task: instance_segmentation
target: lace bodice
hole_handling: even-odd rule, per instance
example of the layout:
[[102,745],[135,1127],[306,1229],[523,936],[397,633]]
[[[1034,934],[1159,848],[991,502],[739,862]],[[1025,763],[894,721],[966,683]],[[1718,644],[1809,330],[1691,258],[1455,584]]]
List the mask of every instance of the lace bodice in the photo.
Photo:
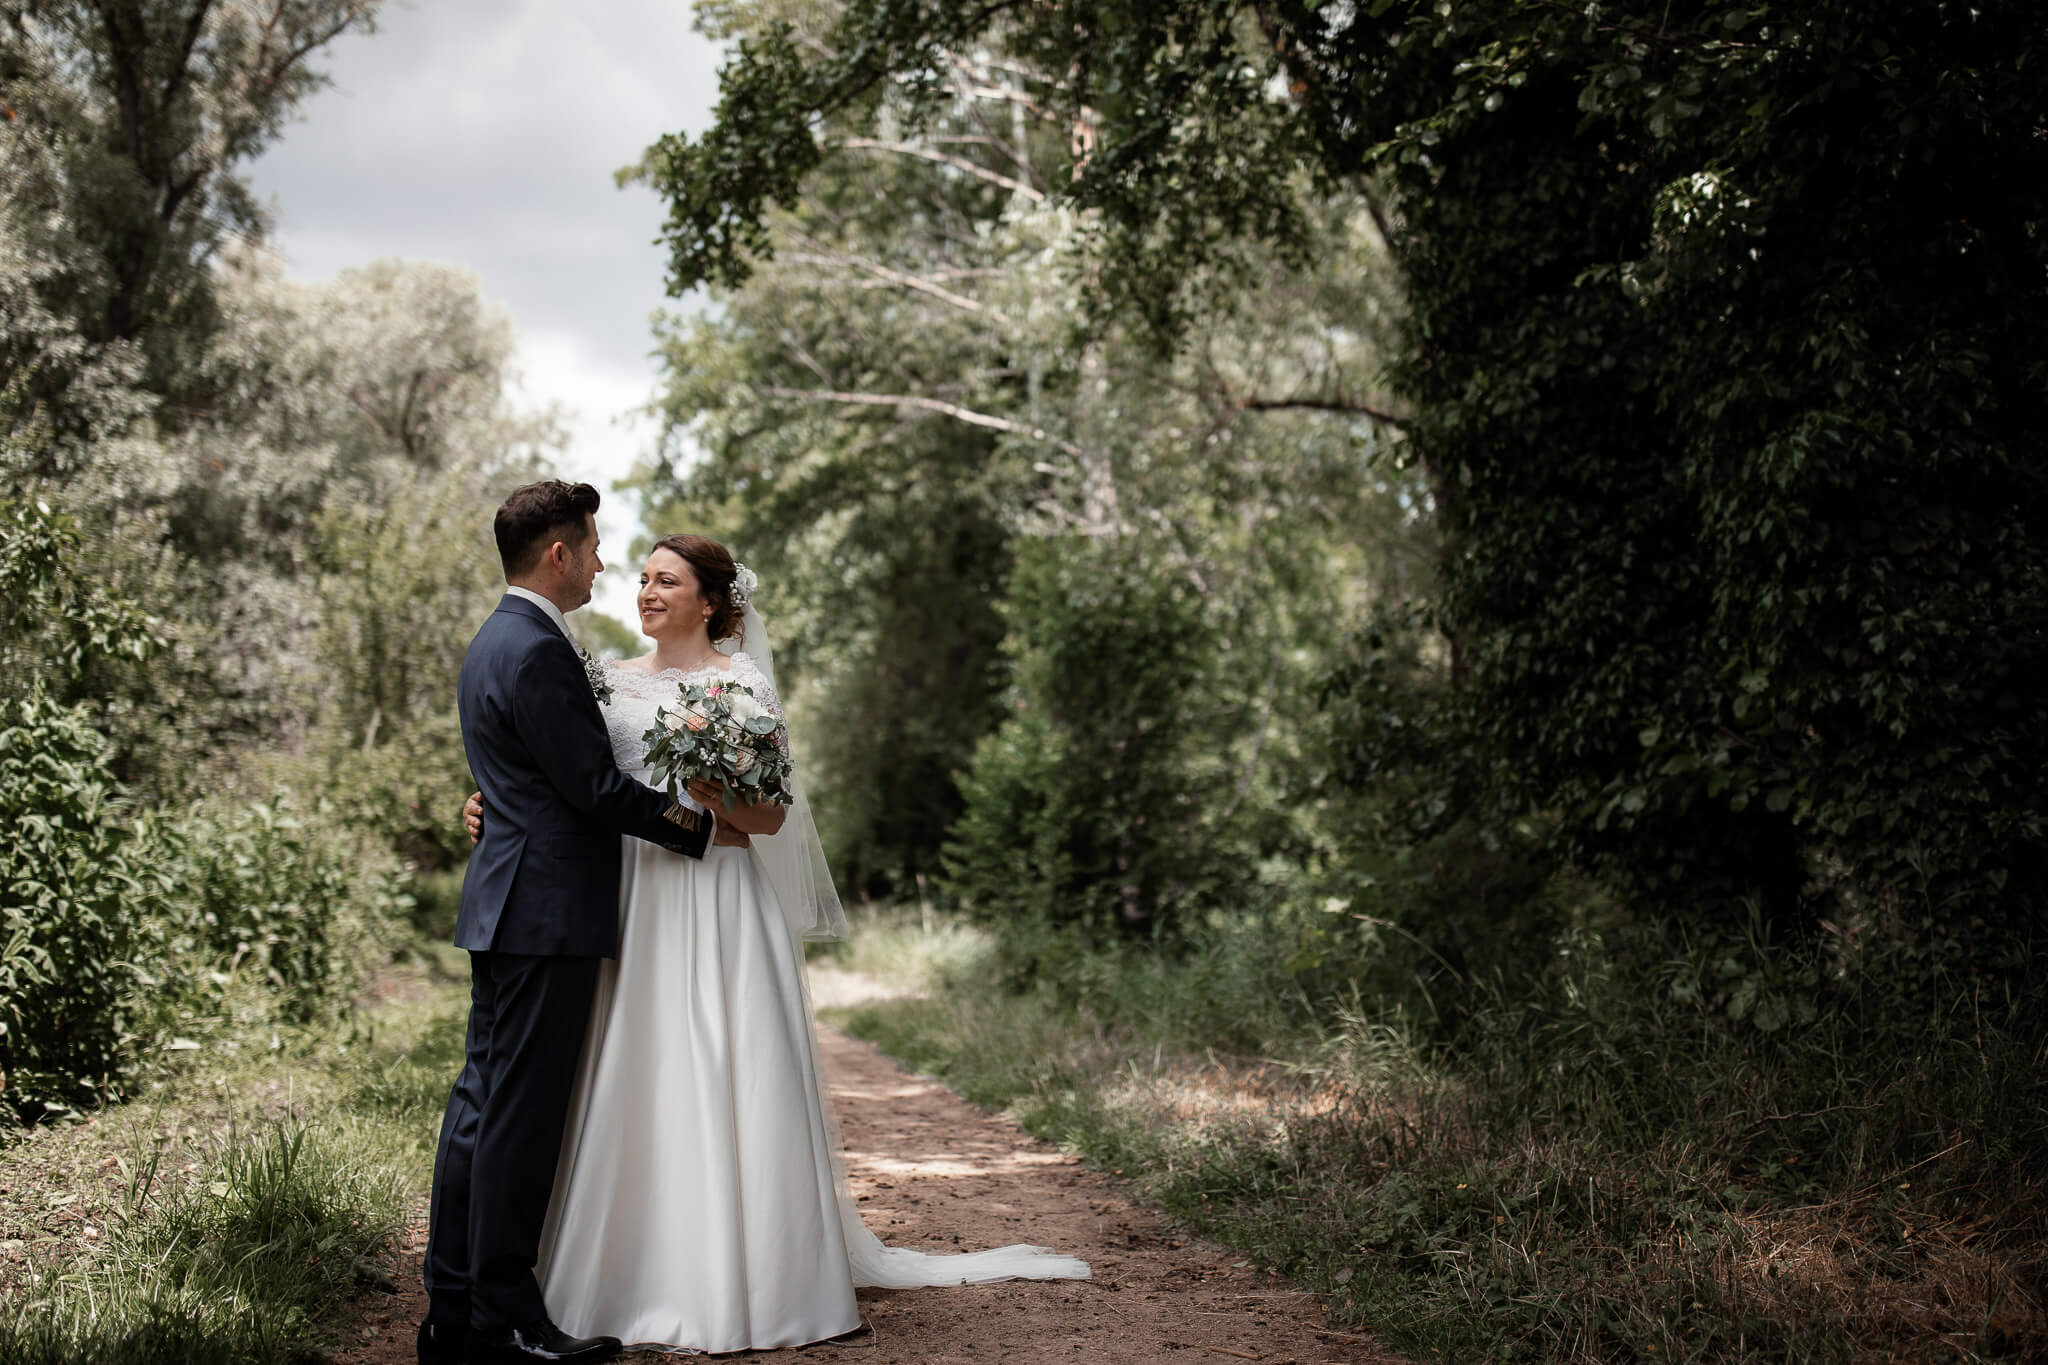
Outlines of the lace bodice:
[[[603,665],[613,693],[611,701],[600,704],[616,761],[622,770],[644,778],[646,767],[644,733],[655,724],[656,711],[675,700],[680,683],[720,672],[716,668],[689,671],[670,669],[655,674],[608,659]],[[763,673],[745,652],[730,655],[732,680],[749,688],[778,718],[784,714],[778,697]],[[774,733],[778,746],[788,753],[787,726]]]

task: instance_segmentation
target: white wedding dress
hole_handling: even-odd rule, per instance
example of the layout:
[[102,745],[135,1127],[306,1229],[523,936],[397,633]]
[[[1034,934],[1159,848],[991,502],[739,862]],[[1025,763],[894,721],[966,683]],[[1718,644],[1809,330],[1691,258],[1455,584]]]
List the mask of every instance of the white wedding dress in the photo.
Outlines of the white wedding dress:
[[[1086,1278],[1087,1263],[1026,1245],[951,1257],[885,1246],[863,1227],[838,1165],[810,1018],[801,946],[756,848],[711,847],[700,862],[628,836],[622,839],[620,955],[601,969],[537,1269],[550,1314],[571,1335],[613,1335],[633,1346],[715,1353],[772,1348],[822,1340],[857,1328],[856,1284],[901,1288],[1021,1278]],[[685,675],[607,665],[613,696],[603,707],[617,762],[627,773],[647,781],[642,736]],[[770,677],[743,652],[730,659],[733,676],[781,715]]]

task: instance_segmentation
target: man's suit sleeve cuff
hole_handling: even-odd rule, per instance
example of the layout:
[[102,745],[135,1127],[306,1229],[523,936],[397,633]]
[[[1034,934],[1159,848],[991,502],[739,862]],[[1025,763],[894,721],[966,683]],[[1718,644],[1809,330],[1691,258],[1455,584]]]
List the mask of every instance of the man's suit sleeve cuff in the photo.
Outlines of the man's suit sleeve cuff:
[[698,809],[693,809],[680,803],[671,803],[663,813],[663,818],[680,827],[694,832],[702,830],[709,819],[708,813]]

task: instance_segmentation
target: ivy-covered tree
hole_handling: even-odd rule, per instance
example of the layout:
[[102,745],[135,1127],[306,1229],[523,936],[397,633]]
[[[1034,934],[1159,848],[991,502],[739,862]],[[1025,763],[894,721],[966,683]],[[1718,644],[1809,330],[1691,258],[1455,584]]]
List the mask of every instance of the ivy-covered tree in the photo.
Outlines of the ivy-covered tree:
[[[1553,811],[1566,852],[1646,897],[1724,912],[1749,899],[1793,923],[1817,911],[1816,876],[1881,903],[2005,917],[2039,909],[2048,877],[2048,715],[2028,698],[2048,659],[2048,485],[2041,477],[2047,368],[2037,322],[2048,302],[2048,144],[2038,72],[2048,33],[2024,0],[1815,0],[1567,5],[1538,0],[1198,3],[959,7],[926,0],[854,0],[802,30],[803,15],[751,27],[724,70],[718,121],[697,141],[669,137],[651,151],[652,176],[670,197],[673,285],[738,281],[773,249],[770,208],[795,203],[828,158],[914,131],[937,112],[963,50],[1014,58],[1016,93],[1070,132],[1065,155],[1042,171],[1050,196],[1082,213],[1096,256],[1088,294],[1096,319],[1145,318],[1168,344],[1187,341],[1191,292],[1248,237],[1300,250],[1309,188],[1351,185],[1375,207],[1408,301],[1397,377],[1413,456],[1426,471],[1446,530],[1444,625],[1454,647],[1462,724],[1486,752],[1486,809]],[[996,152],[964,148],[983,170],[1000,170]]]

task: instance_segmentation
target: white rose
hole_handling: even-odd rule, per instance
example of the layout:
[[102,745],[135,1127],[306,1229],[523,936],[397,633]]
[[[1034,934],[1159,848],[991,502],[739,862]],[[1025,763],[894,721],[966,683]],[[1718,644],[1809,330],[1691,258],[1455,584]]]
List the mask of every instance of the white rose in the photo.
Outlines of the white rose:
[[680,713],[672,710],[665,710],[660,713],[661,723],[671,731],[681,731],[684,727],[684,723]]
[[749,694],[734,692],[730,698],[733,716],[743,723],[750,720],[771,714],[767,708]]

